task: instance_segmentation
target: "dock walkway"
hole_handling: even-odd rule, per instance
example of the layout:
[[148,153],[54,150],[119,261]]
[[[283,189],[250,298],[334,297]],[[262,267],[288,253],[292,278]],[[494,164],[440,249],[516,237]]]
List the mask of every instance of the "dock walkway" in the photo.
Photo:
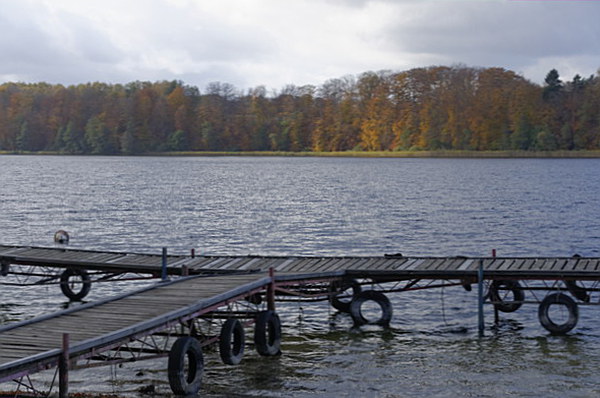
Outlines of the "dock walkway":
[[378,273],[401,277],[412,276],[451,278],[474,275],[481,260],[487,275],[509,277],[560,278],[598,278],[600,271],[600,258],[564,257],[487,257],[483,258],[465,257],[406,257],[399,255],[373,256],[369,257],[351,256],[346,257],[312,256],[214,256],[169,255],[163,260],[163,255],[132,253],[107,252],[71,249],[35,247],[0,246],[0,262],[7,267],[11,264],[43,267],[72,268],[122,273],[124,272],[160,275],[164,264],[167,270],[168,275],[224,273],[232,272],[265,271],[272,268],[277,272],[316,273],[342,270],[357,273]]
[[[0,260],[5,278],[22,271],[18,267],[30,267],[118,273],[133,272],[164,276],[165,266],[169,275],[192,275],[165,282],[128,294],[7,326],[0,327],[0,382],[20,379],[38,371],[58,366],[65,351],[71,363],[85,362],[81,367],[90,366],[93,361],[113,363],[167,355],[183,350],[183,354],[196,358],[202,355],[189,338],[205,345],[227,340],[223,350],[230,350],[223,358],[235,363],[243,353],[243,326],[234,322],[244,320],[245,327],[252,323],[266,335],[254,342],[262,348],[261,356],[278,354],[279,325],[274,306],[275,300],[329,300],[336,309],[350,313],[356,325],[371,323],[387,326],[392,316],[391,303],[383,293],[461,285],[470,291],[472,284],[478,284],[480,306],[485,301],[494,305],[495,312],[513,312],[526,302],[525,292],[551,291],[544,299],[534,299],[540,306],[540,323],[552,333],[567,333],[577,324],[577,304],[590,304],[590,294],[600,291],[600,258],[563,257],[527,258],[487,257],[405,257],[399,254],[374,257],[315,257],[231,256],[174,256],[105,252],[54,248],[0,246]],[[195,375],[186,375],[170,383],[176,393],[196,391]],[[563,324],[553,322],[548,308],[553,305],[566,306],[570,316]],[[221,334],[206,334],[197,323],[207,318],[220,319]],[[366,319],[360,306],[367,301],[373,301],[381,306],[381,317]],[[529,286],[530,280],[543,285]],[[68,344],[65,348],[64,336],[68,336]],[[176,373],[169,368],[169,377]]]
[[202,315],[214,307],[248,294],[253,291],[261,289],[271,281],[264,273],[210,278],[210,282],[202,276],[189,277],[166,283],[161,283],[145,289],[119,297],[80,306],[73,309],[10,325],[0,328],[0,382],[14,379],[33,372],[56,366],[62,351],[62,337],[65,333],[69,335],[71,360],[90,357],[120,345],[125,341],[131,341],[168,328],[171,324],[178,324]]

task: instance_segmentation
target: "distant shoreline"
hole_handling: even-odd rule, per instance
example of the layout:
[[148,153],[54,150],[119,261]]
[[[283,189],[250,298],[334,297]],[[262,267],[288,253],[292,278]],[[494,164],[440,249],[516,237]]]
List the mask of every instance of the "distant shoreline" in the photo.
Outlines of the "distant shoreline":
[[351,151],[329,152],[274,152],[270,151],[260,152],[173,152],[150,154],[160,156],[258,156],[303,157],[346,157],[369,158],[600,158],[600,150],[594,151],[550,151],[546,152],[522,151],[456,151],[451,150],[447,151]]
[[127,156],[204,157],[245,156],[258,157],[262,156],[269,157],[344,157],[367,158],[558,158],[600,158],[600,150],[556,151],[475,151],[449,150],[440,150],[438,151],[351,151],[329,152],[300,152],[256,151],[237,151],[165,152],[125,155],[121,154],[111,155],[67,154],[56,152],[26,152],[0,151],[0,155],[22,155],[26,156],[37,155],[60,156]]

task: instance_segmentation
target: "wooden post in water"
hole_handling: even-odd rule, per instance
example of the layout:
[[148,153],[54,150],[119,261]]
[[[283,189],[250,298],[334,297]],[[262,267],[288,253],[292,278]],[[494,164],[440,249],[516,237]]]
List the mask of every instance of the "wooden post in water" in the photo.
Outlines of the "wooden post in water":
[[162,276],[161,274],[162,281],[167,281],[167,249],[168,248],[164,247],[162,249]]
[[68,389],[69,379],[68,375],[69,369],[69,333],[63,333],[62,338],[62,351],[59,360],[59,398],[68,398]]
[[483,259],[480,259],[479,263],[478,274],[478,326],[479,336],[482,337],[484,333],[484,311],[483,313],[484,295],[483,293],[484,289],[483,268]]
[[[495,304],[494,307],[494,322],[497,327],[499,324],[499,311],[497,306]],[[496,249],[492,249],[492,257],[496,258]]]
[[269,276],[271,280],[271,281],[267,288],[267,302],[268,310],[275,311],[275,287],[274,268],[270,266],[269,271]]

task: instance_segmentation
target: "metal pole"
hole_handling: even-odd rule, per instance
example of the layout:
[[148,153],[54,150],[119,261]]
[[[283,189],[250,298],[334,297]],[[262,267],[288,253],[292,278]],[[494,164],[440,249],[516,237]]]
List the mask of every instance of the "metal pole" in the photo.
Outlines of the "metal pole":
[[484,314],[483,310],[484,298],[483,291],[484,293],[484,289],[483,282],[484,284],[483,273],[483,259],[480,259],[478,271],[478,326],[479,336],[482,337],[484,333]]
[[68,387],[69,379],[68,375],[69,369],[69,333],[63,333],[62,338],[62,351],[59,360],[59,398],[68,398]]
[[162,281],[167,281],[167,249],[168,248],[164,247],[162,249]]
[[271,283],[268,285],[267,290],[267,302],[268,310],[275,311],[275,287],[274,268],[270,266],[269,271],[269,276],[271,279]]

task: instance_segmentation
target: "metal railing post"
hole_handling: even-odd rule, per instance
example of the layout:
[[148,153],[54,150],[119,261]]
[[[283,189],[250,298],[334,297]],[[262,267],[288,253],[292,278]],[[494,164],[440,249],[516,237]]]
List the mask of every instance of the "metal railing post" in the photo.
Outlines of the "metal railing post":
[[272,267],[270,268],[269,269],[269,276],[271,280],[271,281],[267,288],[267,302],[268,310],[275,311],[275,285],[274,268]]
[[62,351],[59,360],[59,398],[68,398],[69,370],[69,333],[63,333],[62,338]]
[[483,309],[484,299],[484,286],[483,263],[483,259],[480,259],[479,263],[478,274],[478,326],[479,336],[482,337],[484,333],[484,313]]
[[162,281],[167,281],[167,249],[168,248],[164,247],[162,249],[162,273],[161,277]]

